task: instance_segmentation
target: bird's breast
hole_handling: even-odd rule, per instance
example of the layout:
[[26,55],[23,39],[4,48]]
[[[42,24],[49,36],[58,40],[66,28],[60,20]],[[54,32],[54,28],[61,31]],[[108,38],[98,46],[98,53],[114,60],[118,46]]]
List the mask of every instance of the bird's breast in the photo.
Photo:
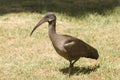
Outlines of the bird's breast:
[[52,42],[53,46],[58,54],[68,60],[70,60],[70,57],[66,50],[65,51],[64,45],[64,41],[58,41],[56,42]]

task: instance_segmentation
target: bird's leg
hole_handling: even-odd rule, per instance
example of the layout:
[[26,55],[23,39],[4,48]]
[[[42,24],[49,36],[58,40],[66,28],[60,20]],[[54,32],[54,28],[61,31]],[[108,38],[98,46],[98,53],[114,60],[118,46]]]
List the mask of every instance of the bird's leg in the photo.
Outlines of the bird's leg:
[[75,60],[74,61],[72,64],[74,64],[79,58]]
[[73,61],[75,62],[70,61],[69,69],[69,73],[68,71],[69,74],[69,78],[72,72],[72,69],[74,64],[79,58],[75,60]]
[[70,62],[69,69],[68,71],[69,75],[69,77],[70,77],[73,65],[71,60]]

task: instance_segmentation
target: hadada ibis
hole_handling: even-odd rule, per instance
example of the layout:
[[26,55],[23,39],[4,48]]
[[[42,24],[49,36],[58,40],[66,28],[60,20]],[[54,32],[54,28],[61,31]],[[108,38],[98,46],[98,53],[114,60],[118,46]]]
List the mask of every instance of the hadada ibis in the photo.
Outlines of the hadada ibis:
[[32,31],[30,35],[31,36],[38,26],[39,26],[45,22],[48,22],[49,25],[48,26],[49,31],[48,32],[50,39],[55,49],[58,54],[66,59],[70,62],[70,63],[68,72],[70,77],[74,63],[81,57],[84,57],[94,59],[98,59],[99,55],[97,50],[88,44],[79,39],[78,38],[67,35],[63,35],[59,34],[56,33],[56,17],[54,13],[50,12],[46,14],[36,25]]

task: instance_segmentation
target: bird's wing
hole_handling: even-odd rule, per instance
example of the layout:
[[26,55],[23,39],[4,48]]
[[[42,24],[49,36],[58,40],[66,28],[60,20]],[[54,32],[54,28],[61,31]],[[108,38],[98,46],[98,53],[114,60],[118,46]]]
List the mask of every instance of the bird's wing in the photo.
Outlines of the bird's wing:
[[84,57],[96,59],[98,58],[98,54],[97,50],[88,44],[84,42],[81,40],[74,38],[71,39],[66,41],[64,45],[64,47],[71,58],[74,59],[82,57]]
[[87,55],[89,51],[89,49],[90,51],[92,47],[86,43],[79,39],[73,37],[71,38],[64,43],[64,47],[71,57],[75,58],[78,57],[83,57],[87,56]]

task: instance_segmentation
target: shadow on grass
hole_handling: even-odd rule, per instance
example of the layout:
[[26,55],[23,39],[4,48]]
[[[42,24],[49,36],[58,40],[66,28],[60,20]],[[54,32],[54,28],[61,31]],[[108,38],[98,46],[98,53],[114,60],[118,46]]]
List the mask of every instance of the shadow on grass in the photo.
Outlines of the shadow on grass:
[[[92,72],[96,71],[98,67],[99,69],[100,65],[96,65],[98,66],[88,67],[74,67],[72,70],[72,74],[70,75],[75,75],[73,74],[79,75],[80,73],[83,74],[90,74]],[[68,67],[66,68],[60,69],[60,71],[64,74],[68,74]]]
[[101,0],[103,1],[99,0],[75,0],[77,1],[71,0],[50,0],[52,1],[48,0],[0,0],[0,15],[3,15],[9,13],[27,12],[34,12],[39,13],[50,12],[48,11],[53,12],[64,13],[64,14],[75,17],[82,16],[86,15],[84,14],[92,13],[105,14],[106,11],[114,9],[117,6],[119,6],[119,0]]

